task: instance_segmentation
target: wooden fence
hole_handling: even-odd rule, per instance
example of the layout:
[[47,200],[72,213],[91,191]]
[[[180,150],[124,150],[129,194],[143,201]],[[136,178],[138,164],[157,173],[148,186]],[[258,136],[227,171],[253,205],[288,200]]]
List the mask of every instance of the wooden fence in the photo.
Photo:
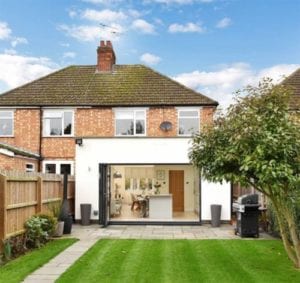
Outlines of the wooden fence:
[[[15,236],[24,232],[24,224],[27,219],[38,213],[45,213],[49,212],[49,205],[62,200],[63,192],[63,176],[53,174],[31,173],[24,173],[8,171],[0,171],[0,249],[2,241],[10,237]],[[68,200],[71,213],[74,213],[75,191],[75,180],[73,176],[69,176],[68,181]]]

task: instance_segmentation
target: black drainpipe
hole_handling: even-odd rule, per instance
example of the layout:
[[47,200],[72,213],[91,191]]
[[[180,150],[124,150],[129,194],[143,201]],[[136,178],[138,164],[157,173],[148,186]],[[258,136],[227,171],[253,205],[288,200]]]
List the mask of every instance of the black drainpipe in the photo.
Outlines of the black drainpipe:
[[39,107],[40,113],[40,119],[39,136],[39,157],[40,155],[39,160],[39,167],[38,171],[41,172],[42,172],[42,159],[43,161],[42,152],[42,136],[43,128],[42,124],[43,120],[42,116],[43,112],[42,114],[42,108],[41,106]]

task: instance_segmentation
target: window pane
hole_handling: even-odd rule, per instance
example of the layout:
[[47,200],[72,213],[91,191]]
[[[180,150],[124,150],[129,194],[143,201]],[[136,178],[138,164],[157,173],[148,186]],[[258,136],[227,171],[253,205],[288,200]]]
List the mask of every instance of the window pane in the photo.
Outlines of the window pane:
[[116,111],[115,116],[116,119],[133,119],[134,117],[134,112],[132,111]]
[[60,174],[64,174],[66,171],[69,176],[71,173],[71,164],[61,164],[60,167]]
[[136,123],[136,134],[144,134],[145,132],[145,121],[143,120],[137,120]]
[[51,164],[49,163],[45,165],[45,169],[46,173],[51,173],[55,174],[56,172],[56,164]]
[[189,135],[195,132],[199,131],[199,119],[195,119],[187,118],[189,119],[181,118],[179,120],[179,134],[182,135]]
[[11,111],[0,111],[0,118],[13,118],[13,112]]
[[9,135],[13,135],[13,120],[11,119],[2,119],[4,118],[0,119],[0,135],[6,136]]
[[121,119],[123,120],[116,120],[116,134],[119,135],[133,135],[133,120]]
[[61,118],[54,118],[50,119],[50,135],[62,135],[62,122]]
[[179,117],[198,117],[198,111],[191,111],[185,110],[187,111],[182,110],[180,111],[179,112]]
[[73,113],[71,112],[65,112],[64,115],[64,134],[66,135],[70,135],[72,132],[72,121]]
[[135,119],[136,118],[138,120],[145,120],[145,111],[136,111]]

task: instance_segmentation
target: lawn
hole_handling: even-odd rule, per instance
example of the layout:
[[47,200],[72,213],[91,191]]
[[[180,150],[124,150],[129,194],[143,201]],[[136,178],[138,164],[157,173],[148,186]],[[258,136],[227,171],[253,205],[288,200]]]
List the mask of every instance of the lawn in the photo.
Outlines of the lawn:
[[281,241],[274,240],[152,240],[100,240],[58,279],[57,283],[94,282],[128,282],[132,283],[139,282],[171,283],[180,282],[208,282],[229,283],[240,282],[246,283],[269,282],[300,282],[300,271],[295,270],[285,254]]
[[68,247],[78,240],[74,239],[61,239],[59,240],[55,240],[48,243],[44,246],[42,248],[34,250],[16,259],[9,262],[3,266],[0,267],[0,282],[11,283],[17,283],[22,282],[23,279],[31,273],[46,263],[51,259]]

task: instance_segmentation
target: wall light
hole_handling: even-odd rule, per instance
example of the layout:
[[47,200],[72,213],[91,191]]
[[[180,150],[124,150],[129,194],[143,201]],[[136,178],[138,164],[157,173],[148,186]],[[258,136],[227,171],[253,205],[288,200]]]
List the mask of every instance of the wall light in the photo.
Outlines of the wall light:
[[83,139],[81,138],[75,138],[75,144],[79,145],[77,146],[82,146],[83,144]]

